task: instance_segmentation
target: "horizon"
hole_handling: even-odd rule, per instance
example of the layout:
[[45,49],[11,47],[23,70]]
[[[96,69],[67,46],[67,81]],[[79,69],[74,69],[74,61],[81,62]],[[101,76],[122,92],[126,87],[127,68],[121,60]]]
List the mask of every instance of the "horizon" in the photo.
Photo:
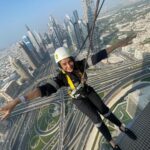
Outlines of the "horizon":
[[[46,1],[42,2],[39,0],[31,2],[32,1],[27,0],[23,2],[18,0],[10,1],[6,0],[2,0],[1,2],[0,0],[0,11],[1,9],[0,18],[1,22],[0,35],[2,37],[0,41],[0,50],[6,49],[7,48],[18,41],[21,40],[22,36],[27,34],[26,27],[25,29],[25,24],[27,24],[32,31],[36,31],[42,33],[47,32],[48,28],[47,24],[49,21],[49,16],[52,15],[59,23],[62,22],[65,17],[66,14],[72,15],[73,10],[77,10],[79,14],[79,16],[82,20],[82,4],[81,0],[72,1],[70,0],[62,0],[61,2],[56,0]],[[111,8],[125,3],[125,0],[121,2],[119,0],[115,0],[113,3],[111,0],[106,0],[104,4],[103,11],[107,11]],[[130,2],[136,1],[134,0],[128,0],[128,4]],[[67,7],[66,5],[67,2]]]

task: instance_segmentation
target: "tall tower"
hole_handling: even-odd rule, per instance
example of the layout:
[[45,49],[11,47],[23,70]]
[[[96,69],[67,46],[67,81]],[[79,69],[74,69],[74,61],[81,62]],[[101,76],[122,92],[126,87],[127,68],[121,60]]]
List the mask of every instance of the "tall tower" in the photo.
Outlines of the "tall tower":
[[[86,25],[87,23],[90,30],[92,26],[93,26],[94,16],[95,7],[94,4],[94,0],[82,0],[83,8],[83,18]],[[92,40],[91,51],[93,53],[97,52],[98,49],[99,51],[100,37],[97,25],[95,23],[95,29],[94,27],[93,35],[91,39]]]
[[89,24],[89,27],[91,27],[94,20],[94,9],[95,11],[94,1],[92,0],[82,0],[83,8],[83,18],[84,22]]
[[20,75],[22,79],[27,80],[31,79],[32,77],[28,71],[25,67],[21,62],[19,59],[14,59],[16,58],[9,57],[10,62],[13,67],[15,68],[16,72]]
[[32,43],[28,36],[23,36],[22,39],[23,43],[25,44],[28,49],[32,54],[34,58],[37,62],[39,65],[41,63],[41,59],[35,48]]
[[44,52],[42,48],[41,48],[39,43],[38,42],[38,41],[35,36],[31,31],[27,25],[26,26],[26,27],[29,38],[34,46],[40,57],[42,60],[44,57]]
[[79,25],[79,19],[77,11],[75,11],[77,10],[73,11],[73,17],[71,18],[67,15],[66,14],[66,18],[68,22],[67,28],[71,39],[73,44],[74,46],[75,44],[77,48],[80,49],[82,44],[84,40],[83,34],[81,29]]
[[34,32],[37,40],[40,45],[41,49],[42,47],[45,52],[46,52],[46,46],[43,39],[41,34],[36,32],[37,31]]
[[36,59],[35,59],[32,50],[31,52],[29,48],[28,50],[28,48],[24,42],[20,42],[19,45],[23,53],[27,59],[30,66],[31,66],[33,70],[37,69],[37,68],[39,65]]
[[51,32],[52,38],[53,36],[52,42],[56,44],[54,44],[55,46],[55,48],[63,46],[63,33],[61,29],[57,23],[56,25],[56,22],[52,16],[49,17],[50,23],[48,24]]
[[79,19],[77,10],[75,10],[74,12],[73,10],[74,22],[74,28],[77,41],[78,45],[78,49],[80,49],[84,40],[83,34],[81,29],[79,25]]
[[51,43],[51,41],[49,35],[46,33],[44,33],[44,40],[47,45]]
[[69,22],[69,25],[67,27],[68,32],[73,46],[75,50],[77,47],[77,42],[75,33],[74,29],[73,24]]

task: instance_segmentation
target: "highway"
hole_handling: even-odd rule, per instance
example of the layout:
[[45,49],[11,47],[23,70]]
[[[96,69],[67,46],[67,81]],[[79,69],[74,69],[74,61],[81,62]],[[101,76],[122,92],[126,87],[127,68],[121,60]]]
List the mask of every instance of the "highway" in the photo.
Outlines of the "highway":
[[[73,148],[76,150],[81,146],[85,145],[88,135],[93,125],[87,118],[87,117],[77,110],[74,110],[70,112],[71,113],[66,115],[64,112],[65,108],[65,106],[64,102],[69,100],[70,99],[67,95],[66,89],[63,89],[49,97],[39,98],[36,100],[31,101],[27,104],[22,104],[17,106],[14,110],[10,118],[29,112],[31,112],[34,110],[39,110],[39,108],[52,104],[56,104],[61,105],[61,116],[59,120],[55,125],[53,129],[53,131],[55,130],[56,137],[52,141],[53,138],[45,145],[44,150],[48,149],[48,148],[50,144],[53,148],[51,149],[55,149],[59,144],[59,149],[64,149],[64,148],[68,149],[68,150]],[[93,86],[98,92],[107,91],[111,91],[104,98],[107,104],[115,94],[120,91],[122,87],[131,82],[134,80],[150,76],[150,71],[146,68],[150,67],[150,63],[149,60],[148,60],[143,63],[142,61],[131,61],[128,63],[124,63],[121,65],[114,65],[114,67],[110,69],[109,67],[104,69],[91,70],[87,70],[88,78],[89,78],[88,83],[88,84]],[[52,70],[48,69],[49,67],[49,63],[45,68],[46,71],[42,70],[41,75],[38,76],[37,81],[33,83],[36,84],[43,81],[44,83],[50,77],[48,73],[51,73],[51,77],[56,75],[56,71],[51,71],[55,68],[52,67]],[[5,145],[9,145],[7,147],[8,150],[12,148],[12,147],[15,143],[15,141],[18,136],[18,134],[22,134],[22,138],[20,138],[20,142],[23,143],[24,138],[26,137],[25,132],[27,131],[25,131],[21,133],[20,132],[19,128],[17,133],[17,131],[13,134],[14,141],[13,143],[7,140]],[[22,127],[22,122],[23,124],[25,118],[20,120],[17,124],[21,125],[20,130]],[[53,132],[51,130],[46,133],[48,134]],[[11,136],[8,136],[7,139],[11,139]],[[21,144],[17,147],[22,148]],[[57,140],[59,137],[59,143],[56,139],[57,136]],[[27,121],[27,125],[31,123]],[[27,126],[25,129],[29,130]],[[51,142],[55,140],[55,143]],[[29,117],[30,119],[34,117]],[[36,85],[32,85],[33,87]]]
[[[138,67],[137,65],[137,68],[128,68],[128,69],[124,68],[121,66],[122,69],[118,68],[118,70],[117,71],[115,67],[115,71],[113,70],[111,70],[109,74],[108,71],[102,72],[98,71],[93,73],[97,73],[96,77],[95,79],[95,75],[93,76],[89,76],[89,85],[91,85],[95,88],[97,92],[101,92],[112,89],[113,87],[122,82],[122,80],[128,76],[133,76],[140,75],[141,70],[146,70],[142,73],[145,73],[147,70],[147,66],[148,68],[149,64],[147,65],[146,63],[146,67],[141,68],[141,67],[140,63]],[[38,109],[42,106],[46,106],[53,102],[57,102],[62,100],[61,99],[59,96],[58,98],[59,92],[55,94],[54,94],[51,96],[50,97],[38,98],[38,100],[35,100],[31,101],[27,104],[22,104],[17,106],[14,110],[11,116],[14,116],[19,114],[28,112],[34,110]],[[65,97],[65,99],[68,99],[68,97]],[[65,95],[67,95],[66,93],[65,91]],[[125,69],[125,71],[123,70]]]

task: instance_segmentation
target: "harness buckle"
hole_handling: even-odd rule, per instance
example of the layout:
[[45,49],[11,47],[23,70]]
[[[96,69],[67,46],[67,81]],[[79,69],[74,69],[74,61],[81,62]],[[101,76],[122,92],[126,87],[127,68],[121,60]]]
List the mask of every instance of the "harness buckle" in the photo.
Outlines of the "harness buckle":
[[81,95],[80,92],[84,87],[85,86],[81,83],[76,87],[77,88],[73,90],[70,94],[71,97],[73,98],[77,98]]

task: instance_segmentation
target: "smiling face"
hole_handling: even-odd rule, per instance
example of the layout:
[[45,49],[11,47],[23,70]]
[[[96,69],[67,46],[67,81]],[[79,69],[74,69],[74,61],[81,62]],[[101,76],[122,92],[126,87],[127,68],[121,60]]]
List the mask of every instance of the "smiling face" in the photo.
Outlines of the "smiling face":
[[62,69],[67,72],[73,72],[74,66],[74,61],[69,57],[67,58],[66,58],[60,61],[59,63]]

